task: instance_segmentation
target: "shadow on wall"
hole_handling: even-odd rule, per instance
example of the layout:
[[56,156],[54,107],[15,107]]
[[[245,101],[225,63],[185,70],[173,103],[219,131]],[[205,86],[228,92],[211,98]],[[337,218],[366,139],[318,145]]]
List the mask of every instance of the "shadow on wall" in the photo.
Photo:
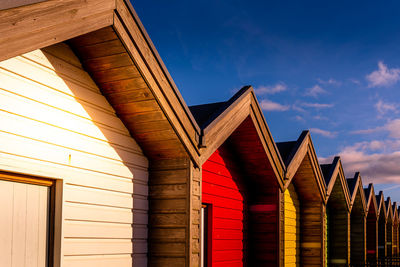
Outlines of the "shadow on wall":
[[[74,148],[70,150],[69,161],[70,166],[83,166],[87,163],[91,166],[85,169],[92,169],[108,177],[103,184],[95,185],[90,189],[98,199],[94,198],[88,203],[87,213],[83,220],[93,220],[93,224],[87,235],[78,236],[81,240],[90,239],[94,236],[98,239],[95,244],[83,244],[82,254],[95,258],[99,253],[110,258],[110,262],[117,264],[124,264],[131,262],[132,266],[147,266],[148,206],[148,161],[140,148],[122,122],[116,115],[113,109],[90,76],[83,68],[80,61],[68,45],[62,43],[41,49],[43,55],[56,73],[60,79],[54,79],[57,84],[57,91],[71,99],[70,104],[65,111],[75,118],[62,123],[67,128],[75,129],[74,133],[69,135]],[[65,236],[69,240],[79,238],[72,232]],[[81,153],[86,154],[89,159],[83,163]],[[74,125],[67,125],[76,121],[80,121]],[[95,218],[91,219],[90,214],[95,214]],[[90,177],[90,171],[86,174]]]

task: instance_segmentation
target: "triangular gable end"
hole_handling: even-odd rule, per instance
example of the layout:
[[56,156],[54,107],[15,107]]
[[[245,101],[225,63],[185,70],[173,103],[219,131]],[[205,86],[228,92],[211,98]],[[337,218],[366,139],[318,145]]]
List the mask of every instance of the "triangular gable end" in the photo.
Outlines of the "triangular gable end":
[[119,0],[79,0],[69,1],[55,0],[42,2],[0,11],[0,34],[7,37],[0,42],[0,61],[28,52],[68,40],[68,43],[78,55],[84,66],[136,140],[150,159],[168,159],[189,157],[199,166],[199,154],[198,145],[200,129],[182,98],[169,74],[129,1]]
[[362,182],[361,176],[359,172],[356,172],[353,178],[351,178],[347,179],[349,187],[349,191],[351,196],[351,200],[350,203],[351,209],[353,209],[356,202],[357,196],[359,196],[362,204],[362,208],[364,213],[367,213],[367,202],[363,187]]
[[[253,90],[252,86],[245,86],[230,99],[225,102],[193,106],[190,109],[198,122],[201,126],[200,147],[200,162],[204,163],[223,143],[228,142],[232,143],[238,153],[237,154],[242,156],[242,160],[246,166],[246,171],[251,172],[255,177],[260,176],[264,176],[266,169],[270,169],[275,177],[280,188],[283,188],[283,178],[285,170],[284,164],[278,151]],[[250,155],[246,156],[247,151]]]
[[378,207],[375,193],[374,188],[372,183],[370,183],[367,188],[364,188],[364,192],[366,199],[366,207],[368,214],[371,210],[371,205],[373,205],[373,207],[372,209],[376,215],[377,218],[379,214],[378,211]]
[[333,160],[332,164],[328,164],[323,167],[322,166],[320,167],[326,169],[326,167],[330,166],[328,174],[326,172],[327,177],[326,178],[324,174],[324,178],[326,182],[326,199],[328,203],[329,201],[332,196],[333,192],[337,192],[339,185],[345,201],[346,206],[348,211],[350,211],[350,194],[346,179],[344,173],[340,158],[341,157],[335,157]]
[[[326,194],[325,183],[323,177],[322,171],[319,164],[311,138],[309,131],[303,131],[299,137],[297,141],[287,142],[282,142],[276,143],[279,149],[281,154],[284,158],[285,163],[287,171],[285,177],[285,184],[284,189],[287,189],[300,169],[305,168],[312,172],[313,179],[315,184],[317,188],[315,188],[320,194],[320,198],[325,204],[326,200]],[[315,198],[315,190],[311,190],[310,188],[305,188],[301,186],[298,186],[298,190],[304,190],[304,192],[300,194],[309,198]],[[305,179],[310,179],[309,175],[308,177],[302,177]]]
[[391,199],[389,196],[385,202],[386,210],[386,215],[387,213],[386,217],[388,221],[390,219],[392,222],[393,220],[394,219],[392,206]]

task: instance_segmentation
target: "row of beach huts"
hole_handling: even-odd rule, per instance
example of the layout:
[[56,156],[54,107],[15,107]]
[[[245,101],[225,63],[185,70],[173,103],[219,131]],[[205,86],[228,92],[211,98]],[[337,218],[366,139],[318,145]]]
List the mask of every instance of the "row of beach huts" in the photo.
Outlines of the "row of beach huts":
[[129,1],[122,0],[16,0],[0,1],[0,266],[59,267],[92,266],[163,266],[335,266],[364,265],[370,262],[399,256],[399,207],[381,192],[375,192],[372,184],[363,185],[360,173],[345,178],[340,157],[334,158],[331,164],[319,164],[309,132],[303,131],[297,140],[275,143],[253,90],[250,86],[244,87],[228,101],[187,107]]

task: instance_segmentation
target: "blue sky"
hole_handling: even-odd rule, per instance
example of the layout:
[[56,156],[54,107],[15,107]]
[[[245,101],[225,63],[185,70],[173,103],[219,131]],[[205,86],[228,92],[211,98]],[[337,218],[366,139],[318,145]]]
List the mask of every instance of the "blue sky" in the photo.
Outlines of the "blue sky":
[[135,0],[133,5],[188,105],[207,103],[227,100],[236,91],[247,83],[254,87],[275,141],[295,140],[303,129],[310,129],[317,153],[322,162],[329,161],[333,155],[340,155],[349,178],[356,171],[360,171],[365,183],[373,182],[378,189],[387,189],[385,193],[400,201],[400,167],[400,20],[400,2],[396,1],[241,1],[237,0],[223,1],[155,1]]

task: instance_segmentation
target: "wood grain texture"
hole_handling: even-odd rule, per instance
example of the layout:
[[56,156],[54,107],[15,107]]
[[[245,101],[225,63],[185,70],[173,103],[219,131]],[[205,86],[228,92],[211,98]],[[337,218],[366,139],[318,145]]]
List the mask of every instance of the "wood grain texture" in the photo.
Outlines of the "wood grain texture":
[[113,10],[115,7],[115,1],[111,0],[103,0],[99,1],[91,0],[87,1],[79,0],[69,0],[65,1],[58,0],[39,3],[1,11],[0,16],[0,34],[6,34],[7,38],[2,38],[0,44],[0,61],[6,59],[14,57],[18,55],[63,41],[81,34],[87,33],[112,24],[113,22]]
[[[129,263],[138,266],[147,262],[148,186],[148,161],[141,148],[131,136],[95,83],[82,67],[80,61],[66,44],[58,44],[51,47],[33,51],[23,55],[0,62],[0,78],[2,82],[0,88],[1,115],[0,144],[1,161],[0,169],[25,173],[34,173],[48,177],[63,178],[64,184],[62,192],[64,204],[63,213],[63,236],[60,242],[67,252],[61,255],[66,266],[77,266],[85,263],[86,266],[94,266],[103,258],[106,263],[117,262],[123,264]],[[105,242],[92,242],[93,237]],[[119,258],[115,258],[114,254],[120,254]]]

